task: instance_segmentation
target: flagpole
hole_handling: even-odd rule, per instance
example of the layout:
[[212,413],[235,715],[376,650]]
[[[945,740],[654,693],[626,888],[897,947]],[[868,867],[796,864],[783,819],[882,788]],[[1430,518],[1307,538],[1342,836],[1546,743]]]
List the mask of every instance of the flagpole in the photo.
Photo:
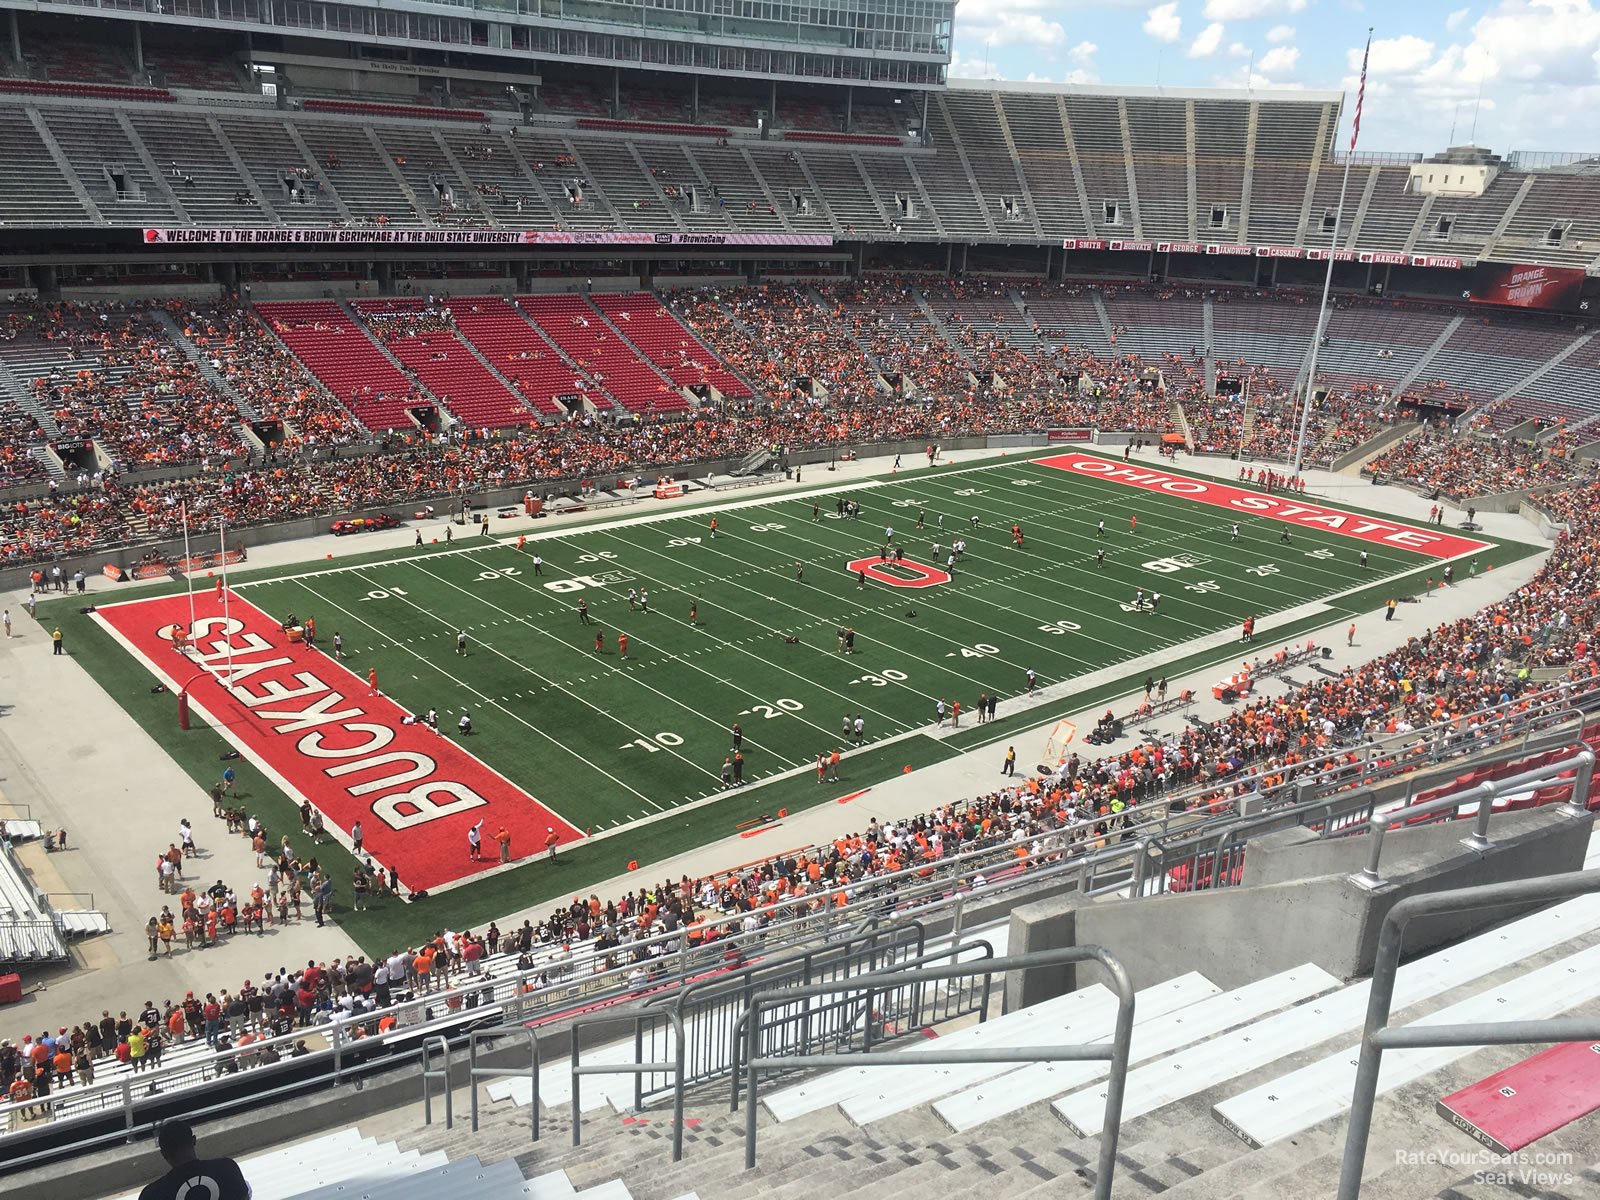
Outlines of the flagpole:
[[1307,378],[1301,396],[1301,409],[1292,468],[1291,477],[1298,478],[1301,472],[1316,381],[1316,369],[1338,249],[1338,242],[1356,141],[1358,137],[1372,32],[1369,27],[1360,80],[1350,146],[1343,172],[1338,202],[1334,216],[1334,223],[1317,319],[1314,328]]
[[181,502],[180,508],[183,530],[184,552],[184,574],[187,582],[190,621],[186,634],[185,642],[193,637],[196,626],[196,619],[193,576],[190,546],[190,533],[186,502]]

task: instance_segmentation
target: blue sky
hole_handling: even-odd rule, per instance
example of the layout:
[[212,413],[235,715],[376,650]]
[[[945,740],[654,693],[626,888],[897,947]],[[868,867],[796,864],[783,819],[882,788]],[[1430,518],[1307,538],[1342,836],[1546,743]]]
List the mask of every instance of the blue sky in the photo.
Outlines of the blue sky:
[[1495,150],[1600,151],[1600,0],[1494,0],[1488,3],[1417,0],[958,0],[953,77],[1124,85],[1329,89],[1346,91],[1346,140],[1367,27],[1375,31],[1359,150],[1432,152],[1448,144],[1453,124],[1456,144],[1471,140]]

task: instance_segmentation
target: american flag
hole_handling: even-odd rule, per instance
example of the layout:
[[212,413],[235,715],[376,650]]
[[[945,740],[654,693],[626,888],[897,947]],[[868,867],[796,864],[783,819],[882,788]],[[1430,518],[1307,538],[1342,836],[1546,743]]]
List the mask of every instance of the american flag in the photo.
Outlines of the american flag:
[[1351,152],[1355,149],[1360,127],[1371,42],[1371,30],[1369,34],[1364,52],[1354,116],[1350,146]]

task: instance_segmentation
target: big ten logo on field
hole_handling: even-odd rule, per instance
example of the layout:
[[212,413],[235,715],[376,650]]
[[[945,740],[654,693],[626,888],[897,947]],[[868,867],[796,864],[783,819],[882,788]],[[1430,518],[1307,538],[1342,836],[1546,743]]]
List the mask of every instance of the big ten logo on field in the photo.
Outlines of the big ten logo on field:
[[563,594],[627,583],[635,578],[629,574],[619,570],[597,572],[591,575],[577,575],[568,578],[548,581],[544,585],[546,590]]
[[903,588],[923,588],[951,582],[950,572],[940,568],[923,564],[910,559],[884,560],[873,557],[854,560],[846,565],[846,571],[852,575],[864,574],[867,578],[884,585]]

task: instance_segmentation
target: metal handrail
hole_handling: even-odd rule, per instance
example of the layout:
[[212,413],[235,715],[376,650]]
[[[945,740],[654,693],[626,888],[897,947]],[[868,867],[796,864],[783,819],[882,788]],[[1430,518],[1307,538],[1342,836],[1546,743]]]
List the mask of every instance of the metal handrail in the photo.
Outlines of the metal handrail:
[[525,1036],[528,1042],[530,1057],[527,1074],[531,1087],[531,1140],[537,1142],[540,1138],[540,1101],[539,1097],[541,1060],[539,1031],[526,1025],[505,1025],[483,1030],[473,1030],[468,1037],[468,1085],[470,1096],[470,1119],[472,1132],[478,1132],[480,1119],[477,1080],[481,1078],[502,1078],[514,1072],[499,1068],[478,1067],[479,1044],[493,1039],[508,1036]]
[[891,971],[865,976],[846,987],[835,984],[759,993],[751,999],[746,1027],[745,1166],[748,1172],[756,1167],[758,1080],[761,1072],[796,1067],[838,1068],[842,1055],[821,1055],[763,1058],[755,1052],[760,1043],[761,1013],[766,1008],[792,1000],[848,990],[870,991],[985,973],[995,974],[1088,961],[1097,961],[1106,972],[1119,1003],[1111,1042],[1051,1047],[1000,1048],[988,1050],[934,1050],[916,1056],[914,1065],[906,1056],[895,1053],[866,1053],[845,1058],[851,1066],[894,1066],[954,1064],[1016,1064],[1063,1061],[1108,1061],[1110,1065],[1094,1190],[1095,1200],[1110,1200],[1134,1018],[1135,996],[1133,986],[1120,961],[1100,946],[1078,946],[994,959],[977,968],[959,965],[908,972]]
[[[678,1013],[669,1008],[649,1013],[618,1014],[582,1019],[571,1024],[570,1035],[572,1145],[581,1146],[581,1108],[580,1079],[583,1075],[630,1074],[638,1078],[648,1074],[673,1072],[673,1162],[681,1161],[683,1152],[684,1106],[684,1068],[687,1042],[684,1025]],[[637,1048],[643,1022],[651,1020],[662,1012],[673,1025],[675,1033],[675,1058],[667,1062],[637,1062],[630,1064],[581,1064],[580,1059],[581,1046],[578,1032],[583,1027],[628,1022],[634,1025]]]
[[[730,1112],[738,1111],[743,1065],[743,1049],[747,1048],[745,1040],[750,1015],[748,1005],[734,1026],[730,1048]],[[946,949],[923,954],[896,964],[893,969],[903,971],[948,959],[954,961],[957,955],[972,949],[982,949],[985,961],[993,961],[995,957],[992,943],[984,938],[952,946]],[[986,1023],[992,988],[992,974],[986,973],[984,977],[983,1001],[977,1012],[979,1024]]]
[[[841,939],[829,941],[819,948],[825,950],[847,949],[857,942],[869,942],[875,944],[888,930],[882,929],[882,914],[874,914]],[[727,987],[733,981],[726,977],[692,981],[668,997],[647,1001],[647,1006],[670,1001],[672,1007],[682,1014],[687,1003],[701,992],[720,987]],[[801,950],[789,956],[764,958],[757,964],[751,964],[741,970],[780,968],[793,965],[808,965],[815,950]],[[893,929],[916,929],[917,952],[920,957],[925,951],[927,937],[925,927],[921,921],[908,918],[894,924]]]
[[1462,841],[1467,847],[1480,852],[1493,848],[1487,837],[1489,823],[1493,814],[1493,801],[1502,794],[1522,789],[1575,770],[1571,799],[1563,808],[1568,812],[1583,813],[1587,810],[1581,799],[1589,793],[1596,759],[1593,751],[1584,748],[1570,757],[1517,775],[1483,782],[1468,790],[1373,815],[1369,822],[1370,845],[1367,865],[1357,874],[1350,877],[1352,883],[1367,889],[1380,888],[1385,882],[1378,871],[1387,832],[1394,825],[1434,813],[1457,811],[1474,793],[1479,797],[1474,832]]
[[[1142,817],[1137,806],[1122,817],[1130,825],[1110,836],[1128,838],[1093,850],[1070,840],[1068,831],[1057,829],[1022,841],[994,843],[947,858],[820,892],[806,899],[818,909],[797,918],[776,921],[752,933],[736,933],[696,947],[689,946],[685,929],[656,935],[617,948],[622,955],[673,943],[677,948],[651,961],[662,965],[676,956],[682,970],[653,984],[665,989],[712,965],[695,961],[701,949],[765,947],[831,936],[836,925],[857,920],[862,907],[883,902],[890,912],[915,910],[922,916],[948,908],[965,909],[970,881],[985,869],[1022,862],[1026,869],[987,884],[982,895],[997,898],[1010,890],[1075,878],[1078,890],[1091,894],[1127,889],[1139,895],[1158,857],[1163,867],[1192,858],[1204,862],[1204,842],[1213,838],[1222,851],[1257,820],[1228,814],[1210,818],[1189,814],[1185,825],[1159,801],[1160,813]],[[577,987],[614,985],[605,994],[627,995],[632,963],[607,971],[591,971],[600,955],[572,963],[541,962],[529,970],[490,981],[478,976],[464,986],[422,995],[361,1017],[368,1022],[389,1014],[399,1018],[396,1033],[403,1037],[420,1033],[411,1017],[431,1005],[447,1009],[490,991],[506,996],[483,1007],[482,1016],[560,1003]],[[65,1107],[80,1115],[65,1119],[92,1119],[109,1109],[121,1109],[131,1121],[132,1110],[120,1080],[50,1096],[52,1108]],[[223,1071],[222,1061],[242,1053],[235,1049],[151,1073],[151,1084]],[[1315,778],[1293,780],[1295,800],[1276,806],[1274,816],[1302,808],[1310,785],[1321,792],[1328,784]],[[340,1023],[329,1022],[313,1027],[334,1045],[332,1065],[337,1074],[342,1064]],[[1583,717],[1578,705],[1599,692],[1566,695],[1561,720]],[[420,1023],[444,1029],[459,1024],[464,1016],[457,1010]],[[756,913],[780,917],[795,907],[792,901],[763,906]],[[530,994],[524,989],[541,974],[566,976]],[[831,902],[843,891],[854,893],[852,905],[839,909]],[[303,1030],[253,1046],[285,1044],[304,1034]],[[0,1126],[19,1106],[0,1103]],[[1464,742],[1470,752],[1484,749],[1475,735]],[[1521,710],[1508,723],[1526,724],[1530,711]],[[1213,851],[1212,876],[1222,872],[1222,859]],[[1454,723],[1441,723],[1435,731],[1454,730]],[[1297,818],[1302,825],[1311,814],[1308,809]],[[1138,890],[1129,888],[1131,879],[1141,880]],[[1323,813],[1336,798],[1324,801]]]
[[1395,988],[1406,927],[1414,918],[1515,904],[1544,903],[1600,892],[1600,869],[1408,897],[1397,902],[1385,919],[1379,937],[1343,1153],[1337,1200],[1358,1200],[1384,1049],[1460,1046],[1518,1045],[1600,1038],[1600,1016],[1500,1022],[1471,1022],[1466,1024],[1389,1027]]
[[[451,1054],[449,1043],[443,1035],[424,1038],[419,1046],[424,1112],[424,1124],[432,1125],[432,1083],[442,1081],[446,1129],[453,1129],[453,1088]],[[430,1066],[435,1043],[442,1057],[442,1067],[435,1069]]]

